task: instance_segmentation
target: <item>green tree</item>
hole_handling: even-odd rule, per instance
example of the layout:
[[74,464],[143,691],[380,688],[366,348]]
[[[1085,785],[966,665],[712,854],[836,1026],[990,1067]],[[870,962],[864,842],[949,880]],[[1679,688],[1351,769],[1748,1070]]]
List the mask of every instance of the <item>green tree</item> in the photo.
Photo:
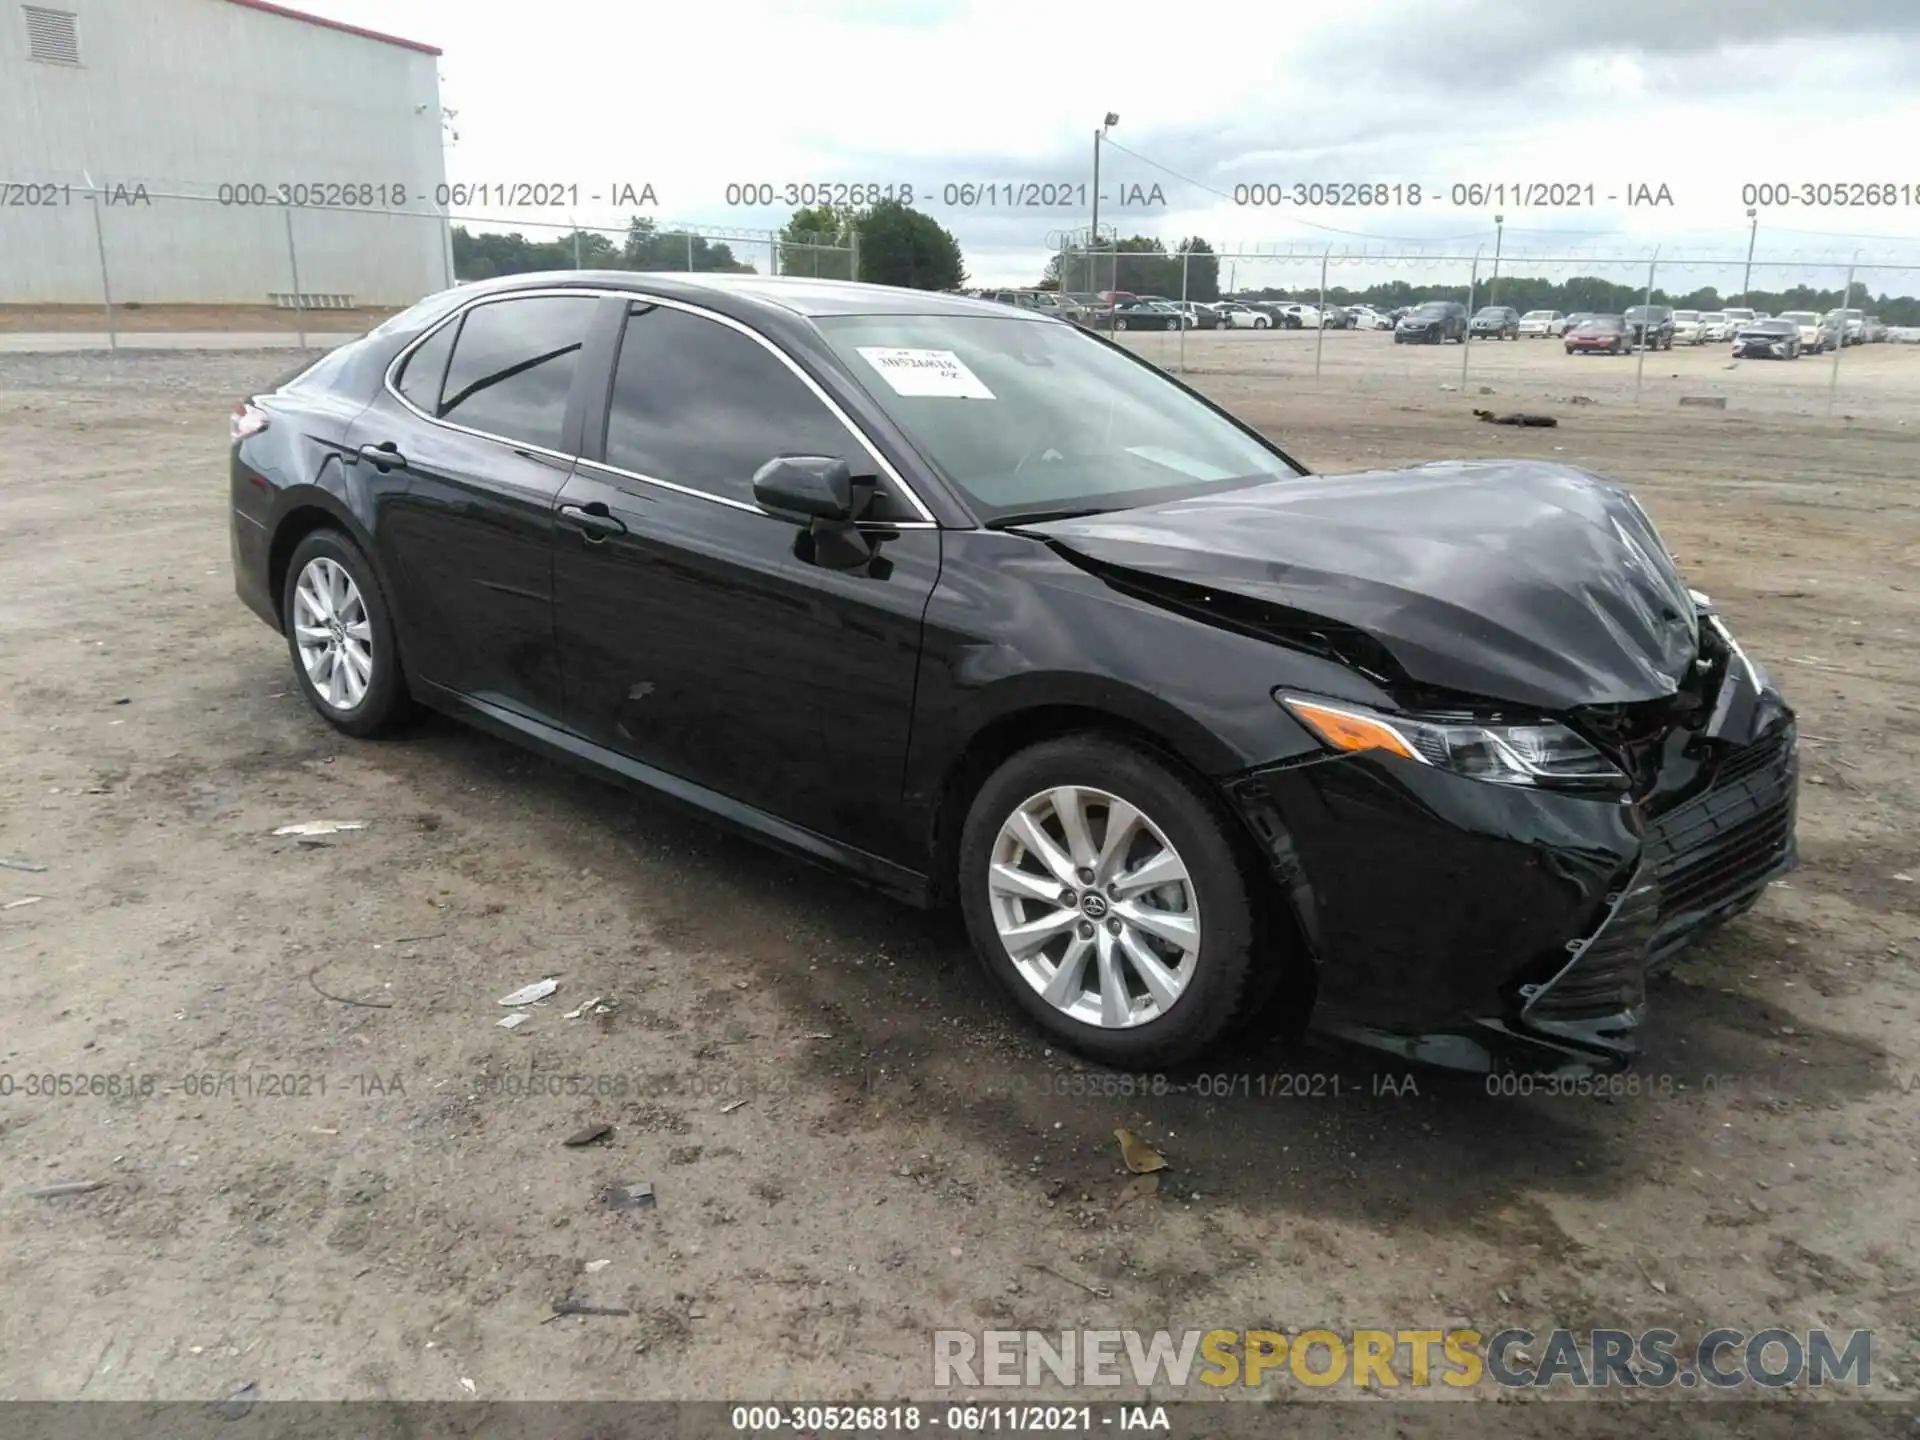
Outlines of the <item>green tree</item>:
[[853,208],[822,205],[798,208],[779,234],[779,273],[834,279],[853,279],[853,230],[862,218]]
[[753,265],[737,260],[727,244],[708,240],[704,237],[684,230],[660,231],[652,217],[634,217],[630,222],[623,255],[623,269],[707,273],[757,273]]
[[882,200],[864,211],[857,219],[860,279],[867,282],[927,290],[959,289],[967,280],[961,249],[955,237],[931,217],[896,200]]

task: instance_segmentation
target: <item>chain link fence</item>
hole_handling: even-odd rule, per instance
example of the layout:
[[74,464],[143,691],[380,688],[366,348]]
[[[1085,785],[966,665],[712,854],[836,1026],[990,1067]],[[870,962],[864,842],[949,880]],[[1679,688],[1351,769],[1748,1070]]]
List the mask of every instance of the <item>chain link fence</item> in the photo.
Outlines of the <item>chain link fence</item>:
[[583,269],[791,274],[840,279],[859,278],[858,234],[819,235],[681,224],[640,215],[617,227],[578,224],[569,218],[539,219],[378,205],[387,186],[219,187],[217,193],[157,192],[143,186],[55,184],[23,187],[22,202],[0,210],[0,307],[27,307],[56,324],[86,323],[93,313],[114,350],[127,328],[146,328],[149,313],[183,308],[239,310],[248,329],[291,329],[304,349],[310,338],[364,329],[368,316],[392,312],[453,284],[536,270]]
[[[1905,414],[1920,391],[1920,353],[1900,348],[1920,334],[1920,263],[1827,253],[1767,256],[1514,250],[1493,239],[1467,252],[1283,244],[1200,251],[1181,241],[1154,251],[1119,250],[1107,234],[1094,244],[1083,231],[1053,236],[1048,278],[1081,307],[1081,320],[1175,373],[1230,375],[1350,389],[1402,389],[1410,381],[1444,390],[1550,400],[1571,398],[1826,413]],[[1568,349],[1563,320],[1580,314],[1625,315],[1654,306],[1653,342],[1600,353]],[[1747,312],[1794,318],[1803,342],[1770,359],[1736,358],[1733,340]],[[1393,317],[1432,300],[1454,302],[1465,314],[1417,337],[1399,332]],[[1470,317],[1492,305],[1562,317],[1519,334],[1505,327],[1473,328]],[[1670,339],[1662,317],[1670,308],[1681,317]]]

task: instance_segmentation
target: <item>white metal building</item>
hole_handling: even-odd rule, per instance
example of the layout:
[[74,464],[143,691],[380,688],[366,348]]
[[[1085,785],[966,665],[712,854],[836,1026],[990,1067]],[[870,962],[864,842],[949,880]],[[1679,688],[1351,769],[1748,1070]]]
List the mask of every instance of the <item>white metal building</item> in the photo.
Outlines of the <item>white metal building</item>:
[[450,232],[435,193],[446,181],[436,48],[310,16],[261,0],[0,0],[0,303],[113,303],[291,304],[296,287],[308,306],[403,305],[451,283]]

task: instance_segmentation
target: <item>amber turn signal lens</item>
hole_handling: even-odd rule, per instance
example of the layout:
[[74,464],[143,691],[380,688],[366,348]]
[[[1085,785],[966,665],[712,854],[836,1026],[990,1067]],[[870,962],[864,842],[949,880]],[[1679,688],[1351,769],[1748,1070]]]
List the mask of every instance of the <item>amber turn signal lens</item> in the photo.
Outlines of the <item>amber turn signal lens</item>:
[[1320,738],[1332,748],[1343,751],[1383,750],[1408,759],[1420,759],[1398,732],[1385,723],[1366,716],[1302,700],[1288,698],[1283,701],[1287,709],[1303,722]]

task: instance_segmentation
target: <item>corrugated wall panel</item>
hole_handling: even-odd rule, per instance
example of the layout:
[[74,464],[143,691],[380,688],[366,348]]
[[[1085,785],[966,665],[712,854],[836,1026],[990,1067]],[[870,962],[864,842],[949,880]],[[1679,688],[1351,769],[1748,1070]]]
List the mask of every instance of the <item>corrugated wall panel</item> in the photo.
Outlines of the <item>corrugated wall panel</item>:
[[[97,303],[102,295],[92,207],[97,203],[115,301],[150,303],[261,303],[293,288],[284,210],[220,203],[223,184],[405,186],[409,208],[426,209],[445,175],[436,63],[432,55],[215,0],[35,0],[39,7],[76,13],[80,65],[39,63],[29,58],[26,16],[15,0],[0,0],[0,184],[16,187],[0,191],[0,303]],[[365,304],[400,305],[447,284],[445,221],[295,207],[292,215],[302,291],[349,294]],[[29,185],[74,187],[47,204],[26,205]],[[80,193],[88,181],[125,188],[99,203]]]

